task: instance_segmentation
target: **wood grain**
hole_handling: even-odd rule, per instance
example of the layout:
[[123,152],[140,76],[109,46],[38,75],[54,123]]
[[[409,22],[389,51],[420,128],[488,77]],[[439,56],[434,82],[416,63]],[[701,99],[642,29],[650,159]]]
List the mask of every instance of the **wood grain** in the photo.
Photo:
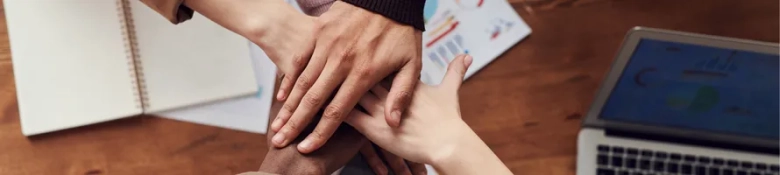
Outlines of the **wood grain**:
[[[637,25],[772,42],[778,42],[779,5],[777,0],[755,0],[749,1],[716,0],[509,0],[533,30],[532,34],[467,81],[460,92],[463,118],[516,174],[575,174],[576,138],[580,123],[627,30]],[[267,147],[264,135],[241,132],[147,116],[141,116],[32,137],[21,136],[5,19],[3,14],[0,20],[0,115],[0,174],[233,174],[257,169],[266,153]]]
[[[0,19],[2,19],[2,22],[0,22],[0,37],[0,49],[0,62],[8,61],[11,59],[8,34],[8,30],[6,26],[5,13],[5,7],[1,4],[0,5]],[[2,4],[2,0],[0,0],[0,4],[1,2]],[[0,97],[4,97],[5,96],[0,96]]]

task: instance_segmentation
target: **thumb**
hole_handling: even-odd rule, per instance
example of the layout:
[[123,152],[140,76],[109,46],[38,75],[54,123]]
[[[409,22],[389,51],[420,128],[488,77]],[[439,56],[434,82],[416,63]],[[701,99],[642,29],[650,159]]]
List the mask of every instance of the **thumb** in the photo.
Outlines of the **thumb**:
[[462,83],[466,72],[468,68],[472,63],[473,59],[470,55],[465,54],[461,54],[456,57],[448,66],[448,68],[443,80],[439,87],[440,87],[452,90],[457,91]]
[[400,71],[396,74],[394,78],[386,100],[385,109],[385,116],[388,126],[398,127],[400,125],[401,117],[410,104],[420,75],[420,69],[413,64],[407,64],[406,66],[402,67]]

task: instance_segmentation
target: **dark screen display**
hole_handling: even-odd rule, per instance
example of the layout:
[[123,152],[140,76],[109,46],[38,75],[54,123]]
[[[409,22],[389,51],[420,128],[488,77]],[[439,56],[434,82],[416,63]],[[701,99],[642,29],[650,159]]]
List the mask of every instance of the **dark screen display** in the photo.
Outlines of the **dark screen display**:
[[604,119],[663,126],[710,131],[757,137],[777,139],[780,119],[779,100],[780,58],[776,55],[729,49],[648,39],[641,39],[601,112],[600,117]]

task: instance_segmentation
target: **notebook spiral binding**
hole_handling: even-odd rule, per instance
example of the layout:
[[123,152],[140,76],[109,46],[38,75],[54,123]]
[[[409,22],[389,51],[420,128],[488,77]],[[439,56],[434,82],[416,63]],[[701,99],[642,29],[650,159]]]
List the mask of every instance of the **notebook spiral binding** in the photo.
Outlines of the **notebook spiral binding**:
[[136,98],[136,107],[143,109],[149,107],[149,101],[143,71],[143,66],[141,63],[138,47],[137,39],[135,35],[135,28],[132,16],[131,6],[129,0],[117,0],[117,9],[120,21],[122,25],[122,33],[126,51],[128,64],[130,68],[129,72],[133,80],[132,84],[134,84],[134,95]]

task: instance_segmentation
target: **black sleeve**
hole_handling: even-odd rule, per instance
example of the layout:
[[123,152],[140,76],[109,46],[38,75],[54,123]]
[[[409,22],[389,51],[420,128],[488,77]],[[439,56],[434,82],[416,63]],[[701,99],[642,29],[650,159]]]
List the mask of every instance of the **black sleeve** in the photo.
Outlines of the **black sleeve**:
[[343,0],[343,1],[362,8],[379,14],[394,21],[411,26],[421,31],[425,31],[423,15],[423,11],[425,3],[425,0]]

